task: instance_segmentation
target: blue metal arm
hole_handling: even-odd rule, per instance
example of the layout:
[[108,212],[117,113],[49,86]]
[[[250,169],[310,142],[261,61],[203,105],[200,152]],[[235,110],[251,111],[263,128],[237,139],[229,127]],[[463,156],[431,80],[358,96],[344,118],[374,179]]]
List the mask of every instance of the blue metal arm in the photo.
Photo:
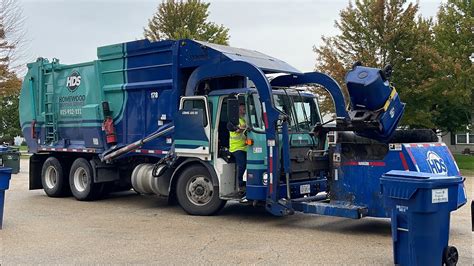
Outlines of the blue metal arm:
[[332,78],[326,74],[318,72],[311,72],[300,75],[293,75],[295,74],[281,76],[277,77],[271,81],[271,86],[279,86],[284,87],[300,85],[305,84],[317,84],[322,86],[329,92],[333,99],[335,105],[336,113],[337,117],[341,117],[348,118],[349,116],[346,108],[345,99],[341,89],[337,82]]

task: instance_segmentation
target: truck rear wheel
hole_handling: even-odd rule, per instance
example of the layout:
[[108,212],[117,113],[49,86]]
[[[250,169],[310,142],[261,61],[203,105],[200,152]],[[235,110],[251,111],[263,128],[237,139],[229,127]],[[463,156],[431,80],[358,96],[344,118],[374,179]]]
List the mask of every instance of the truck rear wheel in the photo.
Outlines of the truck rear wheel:
[[97,199],[101,192],[102,184],[97,184],[93,182],[92,170],[92,166],[86,159],[82,158],[77,158],[73,163],[70,171],[69,178],[70,188],[73,195],[77,200],[84,201],[89,201]]
[[211,176],[205,167],[201,166],[192,166],[182,172],[182,173],[179,177],[176,188],[176,194],[178,201],[181,206],[188,214],[195,215],[212,215],[216,213],[224,207],[226,201],[219,198],[219,191],[218,186],[214,186]]
[[42,167],[41,178],[42,185],[45,192],[49,197],[59,197],[66,196],[68,188],[68,181],[67,176],[64,175],[64,171],[62,166],[58,159],[54,157],[47,158]]

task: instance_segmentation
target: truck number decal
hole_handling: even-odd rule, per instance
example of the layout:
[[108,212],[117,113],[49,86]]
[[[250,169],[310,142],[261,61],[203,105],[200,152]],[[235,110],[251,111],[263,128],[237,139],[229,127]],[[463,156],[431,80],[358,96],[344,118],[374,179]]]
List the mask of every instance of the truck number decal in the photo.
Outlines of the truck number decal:
[[80,108],[69,108],[67,109],[61,109],[60,111],[60,115],[63,116],[78,116],[82,115],[82,109]]
[[86,96],[84,95],[76,95],[72,96],[63,96],[59,97],[59,115],[61,116],[74,117],[78,117],[82,116],[82,108],[84,105]]
[[158,92],[151,92],[150,95],[151,99],[157,99],[159,95],[158,96]]

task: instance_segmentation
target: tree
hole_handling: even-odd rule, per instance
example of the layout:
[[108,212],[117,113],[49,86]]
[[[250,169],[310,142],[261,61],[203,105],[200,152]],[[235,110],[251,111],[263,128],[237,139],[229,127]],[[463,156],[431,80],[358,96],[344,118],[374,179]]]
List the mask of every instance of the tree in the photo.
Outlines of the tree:
[[21,31],[19,18],[18,16],[22,12],[13,0],[0,0],[0,87],[0,138],[2,141],[13,142],[13,138],[21,134],[18,111],[19,93],[21,86],[21,81],[13,70],[15,66],[17,52],[16,49],[19,44],[21,39],[19,34]]
[[[329,74],[335,78],[340,84],[344,84],[344,77],[354,62],[361,61],[364,65],[381,68],[388,63],[392,64],[394,71],[391,81],[399,93],[402,100],[408,104],[401,124],[415,128],[443,128],[444,124],[437,118],[441,115],[438,110],[440,100],[444,96],[435,91],[435,85],[439,81],[440,70],[446,62],[436,48],[433,28],[434,24],[432,20],[423,18],[418,13],[418,4],[408,3],[404,0],[357,0],[354,4],[350,2],[348,7],[341,11],[339,20],[335,22],[335,26],[341,33],[331,37],[323,37],[323,45],[314,48],[317,58],[316,69]],[[452,115],[456,113],[455,109],[448,109],[443,115]],[[445,107],[454,107],[454,103],[445,103]],[[454,97],[461,97],[456,92]]]
[[24,29],[24,18],[20,7],[18,1],[14,0],[0,0],[0,22],[1,26],[0,39],[0,58],[6,59],[9,69],[13,71],[21,71],[24,65],[22,61],[24,57],[23,51],[26,50],[24,46],[26,43],[25,39],[26,33]]
[[437,22],[434,27],[435,39],[435,47],[442,60],[436,81],[433,85],[434,91],[440,96],[434,106],[433,111],[435,114],[435,123],[439,125],[442,130],[452,132],[465,130],[467,125],[472,122],[471,116],[474,112],[474,67],[469,58],[474,51],[474,4],[471,0],[457,1],[451,0],[446,3],[442,4],[437,14]]
[[180,0],[166,0],[159,4],[157,11],[148,22],[148,27],[144,29],[144,36],[150,40],[154,41],[170,39],[179,39],[186,38],[227,45],[229,38],[229,29],[222,25],[218,25],[212,22],[208,22],[209,10],[210,3],[204,3],[199,0],[190,0],[186,1]]
[[19,119],[18,113],[19,103],[18,98],[18,94],[14,94],[7,96],[0,98],[0,139],[1,143],[6,142],[12,144],[15,137],[22,135]]

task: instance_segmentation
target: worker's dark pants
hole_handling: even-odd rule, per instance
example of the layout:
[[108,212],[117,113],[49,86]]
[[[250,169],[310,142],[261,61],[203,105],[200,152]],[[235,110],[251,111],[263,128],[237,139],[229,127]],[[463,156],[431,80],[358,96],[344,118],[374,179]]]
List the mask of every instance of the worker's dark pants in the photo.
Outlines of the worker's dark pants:
[[247,158],[246,157],[247,153],[244,151],[239,150],[232,153],[235,159],[236,163],[237,171],[237,175],[239,187],[243,187],[244,186],[243,179],[243,175],[245,171],[247,162]]

